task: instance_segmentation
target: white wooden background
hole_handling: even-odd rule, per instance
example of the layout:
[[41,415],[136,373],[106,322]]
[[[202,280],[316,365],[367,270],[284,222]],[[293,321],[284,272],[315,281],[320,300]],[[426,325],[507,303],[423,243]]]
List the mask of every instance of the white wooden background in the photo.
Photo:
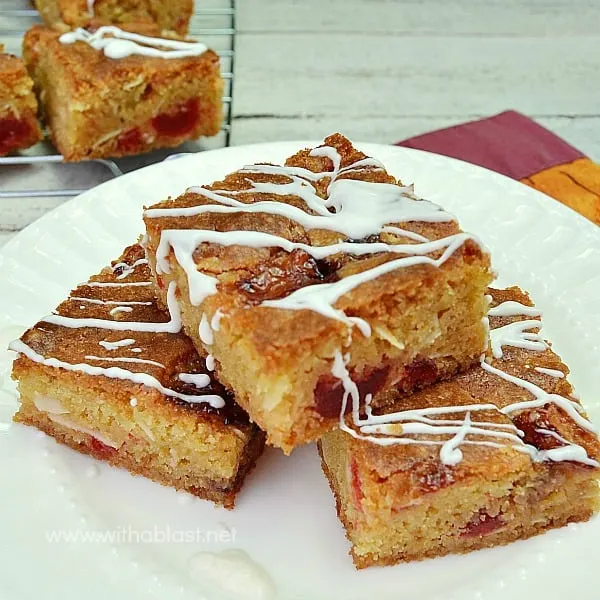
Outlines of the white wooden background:
[[[238,0],[238,28],[233,131],[233,144],[290,139],[320,138],[338,129],[356,140],[389,143],[421,132],[513,108],[528,114],[600,162],[600,0]],[[30,222],[61,202],[60,198],[19,201],[0,199],[0,246]]]

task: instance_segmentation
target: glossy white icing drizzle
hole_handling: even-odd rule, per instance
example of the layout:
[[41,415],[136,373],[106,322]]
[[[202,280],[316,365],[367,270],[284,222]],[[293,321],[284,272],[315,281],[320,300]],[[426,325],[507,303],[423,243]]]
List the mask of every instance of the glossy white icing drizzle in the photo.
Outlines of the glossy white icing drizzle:
[[72,364],[53,358],[47,358],[37,353],[30,347],[20,340],[15,340],[10,344],[9,349],[25,356],[35,362],[46,366],[84,373],[90,375],[99,375],[111,378],[129,381],[156,389],[164,395],[192,403],[206,402],[215,408],[220,408],[224,406],[225,402],[223,398],[217,395],[208,395],[200,396],[183,394],[165,387],[155,378],[145,373],[136,373],[117,367],[104,368],[85,364]]
[[69,45],[79,41],[86,43],[94,49],[102,51],[106,57],[113,59],[120,59],[134,55],[139,55],[156,58],[171,59],[198,56],[207,51],[207,46],[199,42],[190,42],[152,37],[142,35],[122,30],[115,26],[102,26],[93,33],[81,28],[65,33],[58,38],[60,43]]
[[170,316],[170,320],[165,323],[133,322],[92,318],[75,318],[54,314],[48,315],[41,320],[45,322],[69,328],[78,328],[89,327],[121,331],[131,331],[157,333],[179,333],[181,330],[181,318],[179,305],[176,299],[176,286],[175,282],[170,282],[167,293],[167,303]]
[[[343,242],[324,246],[312,246],[302,243],[291,242],[285,238],[255,231],[237,231],[223,232],[191,229],[187,230],[164,230],[156,253],[157,269],[161,272],[169,272],[170,268],[168,261],[169,251],[173,248],[177,259],[187,276],[190,300],[194,306],[198,306],[209,296],[216,292],[218,280],[199,271],[191,255],[200,244],[207,242],[225,246],[238,245],[257,248],[278,247],[288,251],[301,250],[319,260],[342,252],[360,255],[382,252],[410,255],[329,284],[319,284],[302,288],[283,299],[263,302],[264,306],[295,309],[306,308],[348,322],[343,313],[331,306],[339,297],[361,284],[398,268],[420,264],[429,264],[437,267],[444,263],[453,253],[469,239],[475,239],[470,234],[460,233],[429,242],[412,244],[358,243]],[[443,254],[437,260],[425,255],[442,250]]]
[[102,357],[90,355],[86,355],[84,358],[87,360],[99,361],[112,362],[135,363],[141,364],[145,364],[165,369],[165,365],[161,363],[155,361],[144,359],[137,358],[133,357]]
[[110,315],[113,316],[117,314],[123,312],[125,312],[129,313],[133,311],[133,308],[129,306],[115,306],[117,307],[111,309],[109,312]]
[[[199,305],[205,298],[217,292],[217,288],[218,280],[197,270],[193,257],[193,253],[196,247],[193,236],[186,239],[181,238],[177,240],[177,244],[172,245],[175,257],[178,262],[187,274],[189,295],[191,303],[195,306]],[[157,251],[156,270],[158,274],[170,272],[170,268],[167,258],[169,250],[169,245],[168,241],[163,244],[162,237]],[[165,257],[161,258],[163,252]]]
[[562,378],[566,377],[564,372],[560,370],[552,369],[541,367],[535,367],[534,370],[545,375],[556,378]]
[[[249,179],[246,180],[252,187],[242,190],[210,190],[212,194],[234,196],[242,195],[254,192],[285,196],[297,196],[301,198],[311,210],[322,216],[329,217],[329,212],[311,184],[303,179],[294,175],[289,175],[290,183],[257,182]],[[197,187],[191,187],[186,191],[203,195],[205,188]]]
[[[189,190],[217,203],[178,208],[147,209],[144,214],[149,218],[174,217],[188,217],[211,213],[267,213],[287,218],[298,223],[308,230],[323,229],[340,233],[352,239],[358,239],[381,233],[386,225],[396,222],[449,222],[455,220],[454,216],[447,212],[437,205],[425,200],[414,200],[407,192],[408,188],[382,183],[373,183],[350,179],[340,179],[331,184],[331,194],[326,202],[313,191],[312,202],[306,204],[318,214],[310,214],[294,205],[271,201],[258,201],[250,204],[239,201],[226,195],[225,191],[217,192],[200,187],[196,187]],[[261,185],[263,193],[280,194],[282,184],[271,183],[257,184],[252,185]],[[326,211],[323,207],[337,208],[337,212]]]
[[148,281],[142,282],[87,282],[79,285],[82,287],[105,287],[109,288],[126,287],[144,287],[153,286],[152,282]]
[[542,451],[547,459],[557,462],[565,460],[571,460],[580,462],[584,462],[587,457],[587,454],[584,448],[567,440],[554,431],[542,428],[536,428],[536,432],[555,438],[565,446],[563,446],[543,451]]
[[[551,435],[561,442],[562,447],[542,451],[522,440],[524,434],[513,424],[471,420],[471,414],[482,411],[494,411],[508,416],[514,412],[540,407],[553,402],[580,427],[595,434],[597,429],[580,413],[584,411],[580,405],[568,398],[547,392],[535,384],[507,373],[481,359],[481,368],[523,389],[532,395],[533,399],[516,402],[500,408],[490,403],[415,409],[380,415],[373,415],[370,404],[370,397],[365,398],[365,417],[360,416],[360,400],[358,388],[351,378],[346,367],[347,358],[338,350],[334,356],[332,374],[341,381],[344,391],[340,416],[340,428],[354,437],[384,446],[414,444],[440,446],[440,461],[445,465],[454,466],[462,460],[461,445],[479,445],[500,448],[506,446],[528,454],[533,461],[573,461],[600,468],[600,463],[588,457],[585,449],[550,430],[538,430],[546,435]],[[521,307],[527,310],[528,316],[538,316],[539,311],[532,315],[531,308],[514,302],[507,302],[495,308],[495,316],[517,316],[523,313],[515,312]],[[519,336],[507,335],[505,329],[503,334],[497,338],[497,344],[502,338],[502,344],[523,347]],[[465,413],[464,420],[431,418],[439,415]],[[352,426],[347,425],[345,416],[348,399],[352,402],[351,409]],[[444,441],[430,438],[441,435],[452,435]],[[529,321],[530,327],[541,327],[541,321]],[[547,347],[544,342],[544,347],[526,348],[537,352]],[[427,435],[428,439],[414,439],[415,435]],[[518,325],[528,321],[516,321]],[[467,439],[475,435],[478,439]]]
[[[156,389],[166,396],[173,397],[191,403],[207,403],[216,408],[225,406],[225,400],[217,394],[197,395],[183,394],[165,387],[155,378],[149,374],[130,371],[119,367],[104,368],[87,364],[73,364],[51,357],[47,358],[36,352],[21,340],[16,340],[10,345],[10,349],[26,356],[31,360],[52,367],[81,372],[91,375],[99,375],[129,381]],[[176,282],[170,282],[167,292],[167,304],[170,317],[168,323],[130,322],[100,319],[72,318],[56,314],[50,315],[43,321],[70,328],[82,328],[89,327],[120,331],[135,331],[155,333],[169,333],[176,334],[181,331],[181,318],[179,305],[176,296]],[[145,364],[164,369],[165,365],[156,361],[132,357],[105,357],[86,355],[85,360],[96,361]],[[99,345],[109,351],[130,346],[136,342],[134,338],[125,338],[111,342],[106,340],[98,341]],[[206,387],[210,381],[209,375],[184,374],[199,388]],[[130,302],[130,304],[152,304],[152,302]],[[141,352],[142,348],[132,348],[130,352]],[[132,397],[131,406],[137,406],[137,400]],[[132,284],[119,283],[112,287],[119,287]],[[144,262],[136,261],[135,265],[147,264]],[[98,301],[107,304],[113,301]]]
[[199,327],[199,336],[202,342],[208,345],[212,345],[214,340],[213,331],[206,315],[203,313]]
[[210,325],[212,330],[218,332],[220,329],[220,324],[222,319],[225,315],[225,314],[221,309],[217,309],[211,320]]
[[[472,236],[462,233],[431,241],[419,234],[390,225],[390,223],[417,222],[451,222],[455,217],[433,203],[415,198],[413,188],[354,179],[337,178],[341,174],[362,169],[384,169],[380,162],[366,158],[340,169],[341,158],[335,148],[325,146],[311,150],[311,156],[324,156],[332,161],[333,171],[314,173],[303,168],[268,165],[245,166],[241,172],[285,176],[285,183],[259,182],[248,178],[249,188],[245,190],[211,190],[193,187],[188,190],[203,196],[213,203],[180,208],[149,209],[144,213],[147,218],[172,217],[187,217],[211,213],[265,213],[284,217],[298,223],[306,229],[325,229],[355,239],[386,233],[405,237],[416,243],[394,244],[341,242],[321,247],[291,242],[285,238],[254,231],[163,230],[156,253],[156,271],[160,274],[170,272],[170,250],[187,275],[190,302],[196,307],[217,291],[218,279],[198,270],[193,255],[197,247],[204,242],[225,245],[240,245],[258,248],[278,247],[288,252],[303,250],[318,260],[341,252],[357,255],[385,252],[407,255],[335,282],[304,287],[281,299],[262,302],[263,306],[291,310],[307,309],[341,321],[350,326],[357,325],[364,335],[370,335],[370,325],[361,319],[347,316],[333,305],[340,297],[362,284],[397,269],[423,264],[439,267]],[[295,195],[303,200],[309,212],[293,205],[269,200],[246,203],[233,198],[251,192],[278,195]],[[321,198],[311,183],[324,177],[330,178],[328,199]],[[212,334],[207,323],[201,323],[201,334],[207,344],[212,344]],[[442,255],[435,259],[426,255],[441,251]]]
[[503,347],[508,346],[520,348],[532,351],[544,351],[548,346],[539,332],[532,332],[531,329],[540,329],[542,323],[538,320],[521,320],[490,330],[490,343],[493,356],[498,359],[503,357]]
[[461,443],[463,443],[467,434],[470,433],[471,427],[471,423],[470,412],[466,412],[464,421],[455,435],[443,444],[440,450],[440,459],[443,464],[450,466],[454,466],[461,462],[463,458],[463,454],[459,447]]
[[388,233],[404,237],[420,242],[427,242],[430,240],[422,235],[412,231],[393,226],[384,226],[382,230],[383,233]]
[[213,355],[209,354],[208,354],[205,360],[206,367],[208,371],[213,372],[215,369],[215,359]]
[[317,181],[326,177],[334,179],[339,175],[367,167],[373,170],[385,170],[384,165],[376,159],[367,157],[349,165],[336,172],[332,171],[314,172],[301,167],[261,164],[247,165],[240,169],[241,173],[276,175],[280,175],[290,177],[292,174],[308,181]]
[[325,176],[330,177],[332,172],[314,172],[301,167],[292,167],[276,165],[262,164],[255,164],[253,165],[246,165],[240,169],[240,173],[256,174],[279,175],[289,177],[296,176],[309,181],[317,181]]
[[370,327],[367,322],[359,318],[347,317],[343,311],[336,309],[333,305],[340,297],[362,284],[400,268],[424,264],[438,267],[445,263],[460,246],[468,239],[472,239],[471,235],[460,233],[428,244],[443,243],[448,244],[439,258],[435,259],[428,256],[410,256],[389,261],[365,271],[346,277],[336,282],[303,287],[280,299],[264,301],[263,306],[295,310],[306,309],[319,313],[324,316],[342,321],[350,325],[357,325],[365,336],[370,335]]
[[86,302],[91,304],[113,306],[111,305],[120,306],[149,306],[153,304],[152,302],[148,301],[125,301],[103,300],[96,299],[92,298],[76,297],[72,296],[68,300],[83,302]]
[[560,407],[576,424],[592,433],[597,433],[595,427],[586,419],[580,413],[582,410],[579,404],[569,399],[559,395],[549,393],[532,383],[523,379],[511,375],[483,361],[480,366],[485,370],[501,378],[522,388],[529,392],[534,396],[534,400],[523,401],[511,404],[500,410],[505,414],[508,414],[530,408],[537,408],[543,406],[548,403],[553,403]]
[[482,318],[482,324],[484,328],[485,331],[484,342],[482,350],[483,353],[487,352],[488,348],[488,342],[490,338],[490,326],[489,317],[486,316]]
[[488,316],[501,317],[521,316],[537,317],[542,316],[542,312],[535,307],[529,306],[513,301],[506,301],[495,307],[491,308],[488,312]]
[[333,167],[333,176],[338,173],[340,169],[341,159],[340,155],[335,148],[327,146],[323,146],[312,149],[309,154],[312,157],[325,157],[331,160]]
[[131,265],[127,263],[123,262],[117,263],[111,267],[114,274],[118,269],[122,269],[122,272],[115,278],[118,280],[124,279],[131,275],[135,270],[136,266],[147,265],[149,260],[145,259],[138,259]]
[[204,388],[209,385],[211,380],[209,375],[204,374],[180,373],[179,378],[182,382],[187,383],[194,385],[198,388]]
[[103,347],[107,350],[112,351],[124,347],[129,346],[135,343],[135,340],[131,338],[128,338],[120,340],[114,342],[110,342],[105,340],[99,341],[99,345]]
[[130,399],[130,404],[132,407],[136,407],[138,403],[138,400],[134,397]]

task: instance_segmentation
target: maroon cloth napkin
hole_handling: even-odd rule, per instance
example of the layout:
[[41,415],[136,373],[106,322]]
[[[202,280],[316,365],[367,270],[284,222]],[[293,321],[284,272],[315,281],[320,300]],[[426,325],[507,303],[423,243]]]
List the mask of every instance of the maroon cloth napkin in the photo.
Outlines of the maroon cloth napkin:
[[594,222],[600,225],[600,165],[595,163],[581,152],[548,130],[516,111],[507,111],[494,116],[450,127],[404,140],[396,145],[437,153],[479,165],[520,181],[558,200]]
[[503,174],[509,177],[520,180],[555,166],[572,162],[580,158],[585,158],[584,154],[551,132],[527,117],[515,111],[509,110],[494,116],[450,127],[410,138],[397,143],[397,145],[441,154],[475,164]]

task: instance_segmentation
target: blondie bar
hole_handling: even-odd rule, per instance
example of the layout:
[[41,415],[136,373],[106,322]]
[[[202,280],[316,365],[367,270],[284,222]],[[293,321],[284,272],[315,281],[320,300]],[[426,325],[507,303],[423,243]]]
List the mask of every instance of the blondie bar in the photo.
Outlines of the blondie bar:
[[219,133],[222,120],[222,83],[218,56],[204,44],[154,36],[159,32],[150,27],[136,27],[137,32],[123,30],[113,26],[101,27],[92,33],[84,29],[63,33],[41,26],[35,26],[25,34],[23,49],[24,58],[36,84],[53,141],[67,161],[137,154],[159,148],[174,147],[185,141]]
[[51,27],[68,29],[93,25],[108,25],[112,24],[121,25],[143,23],[152,23],[162,30],[173,31],[181,35],[187,35],[189,22],[193,11],[193,0],[137,0],[126,2],[119,0],[34,0],[35,5],[39,12],[45,24]]
[[15,56],[4,52],[4,48],[0,43],[0,157],[18,150],[28,148],[43,138],[37,119],[37,103],[33,90],[33,82],[29,76],[22,60]]
[[474,365],[486,345],[485,290],[491,279],[488,255],[473,237],[461,231],[453,216],[432,203],[415,197],[411,188],[403,187],[375,160],[356,150],[346,138],[336,133],[315,149],[300,151],[282,166],[260,164],[248,166],[210,186],[198,187],[146,210],[147,251],[163,303],[170,284],[175,281],[182,294],[181,306],[184,328],[202,354],[215,358],[219,378],[234,391],[239,402],[267,434],[269,442],[289,453],[294,446],[313,440],[336,426],[343,394],[333,358],[341,351],[347,358],[347,366],[362,393],[371,393],[375,404],[384,403],[389,390],[411,391]]
[[340,355],[338,359],[346,393],[345,400],[352,405],[352,415],[341,421],[341,429],[328,434],[319,441],[322,464],[336,500],[338,514],[345,527],[356,567],[385,565],[504,544],[574,522],[587,520],[599,509],[600,443],[567,379],[568,369],[539,334],[540,316],[527,295],[515,287],[504,290],[491,290],[494,307],[490,310],[491,348],[481,365],[453,379],[418,392],[384,413],[372,409],[367,398],[359,397]]
[[264,448],[264,435],[213,376],[211,363],[200,358],[189,339],[181,333],[174,283],[169,293],[169,312],[161,310],[156,303],[143,250],[137,245],[128,248],[120,259],[79,287],[51,314],[25,333],[10,349],[19,352],[13,368],[13,376],[18,382],[21,404],[14,421],[34,426],[80,452],[231,508],[246,475]]

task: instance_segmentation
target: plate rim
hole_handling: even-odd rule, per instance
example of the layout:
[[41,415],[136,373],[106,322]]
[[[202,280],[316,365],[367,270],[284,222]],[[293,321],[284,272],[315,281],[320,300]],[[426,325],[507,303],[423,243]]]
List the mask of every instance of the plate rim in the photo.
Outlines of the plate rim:
[[[53,208],[23,228],[0,248],[0,259],[6,254],[10,254],[14,245],[21,243],[22,239],[32,234],[33,230],[45,227],[47,223],[87,202],[101,190],[115,187],[126,178],[134,178],[147,171],[157,172],[168,164],[170,160],[193,162],[199,159],[204,160],[206,156],[214,156],[218,154],[234,154],[239,151],[259,151],[265,148],[296,146],[300,149],[313,147],[322,144],[323,140],[284,140],[286,141],[261,142],[190,153],[176,158],[172,158],[134,170],[99,184]],[[554,198],[517,180],[511,178],[482,166],[434,152],[388,144],[353,141],[354,147],[364,148],[366,153],[373,157],[380,150],[411,154],[417,154],[429,156],[426,160],[440,160],[467,168],[480,175],[500,178],[511,185],[516,184],[526,189],[529,194],[539,202],[545,203],[564,214],[565,218],[575,222],[600,237],[600,227],[576,211]],[[210,183],[210,182],[198,182],[198,186]]]
[[[595,242],[600,240],[598,227],[574,211],[542,193],[514,180],[484,168],[437,154],[411,149],[386,145],[355,142],[356,146],[375,153],[383,148],[386,152],[416,155],[430,155],[425,160],[428,169],[435,165],[435,161],[442,160],[442,162],[458,164],[461,168],[457,174],[459,178],[461,169],[464,171],[466,165],[469,172],[475,173],[475,177],[466,176],[471,180],[480,176],[485,180],[492,177],[501,182],[497,185],[510,194],[510,186],[514,186],[514,190],[520,192],[523,204],[527,204],[530,198],[538,211],[545,206],[552,209],[551,221],[555,218],[559,220],[564,213],[573,228],[581,226],[583,222],[587,223],[584,227],[589,234],[593,234],[594,248],[599,249]],[[93,197],[97,194],[105,196],[105,192],[98,190],[105,185],[109,195],[123,181],[121,177],[108,181],[87,191],[83,194],[69,200],[40,218],[21,231],[0,250],[0,265],[2,257],[8,254],[15,255],[10,247],[6,253],[5,248],[13,245],[13,240],[17,242],[22,241],[21,236],[30,239],[38,233],[52,227],[52,221],[63,215],[71,219],[70,212],[81,207],[85,209],[89,202],[88,196],[95,201],[91,204],[95,206],[98,199]],[[176,159],[179,165],[179,161],[189,161],[192,165],[197,159],[203,160],[209,152],[213,158],[217,153],[230,153],[242,149],[246,152],[258,152],[266,147],[299,148],[322,142],[298,141],[284,142],[267,142],[198,153]],[[145,169],[160,170],[162,163],[138,169],[141,174]],[[558,550],[549,540],[543,552],[549,552],[553,549]],[[472,592],[461,596],[461,600],[465,600],[467,596],[473,600],[477,597]],[[452,589],[448,596],[452,598],[459,598],[456,594],[457,590]],[[138,173],[138,170],[123,176],[131,176]],[[573,220],[573,214],[580,218]],[[90,228],[88,220],[85,228]],[[331,519],[336,519],[332,513]],[[118,203],[112,202],[113,207]],[[19,261],[18,254],[15,259]],[[402,166],[398,165],[398,171]],[[402,162],[399,157],[398,163]],[[419,164],[423,161],[418,159]],[[395,165],[392,170],[396,171]]]

